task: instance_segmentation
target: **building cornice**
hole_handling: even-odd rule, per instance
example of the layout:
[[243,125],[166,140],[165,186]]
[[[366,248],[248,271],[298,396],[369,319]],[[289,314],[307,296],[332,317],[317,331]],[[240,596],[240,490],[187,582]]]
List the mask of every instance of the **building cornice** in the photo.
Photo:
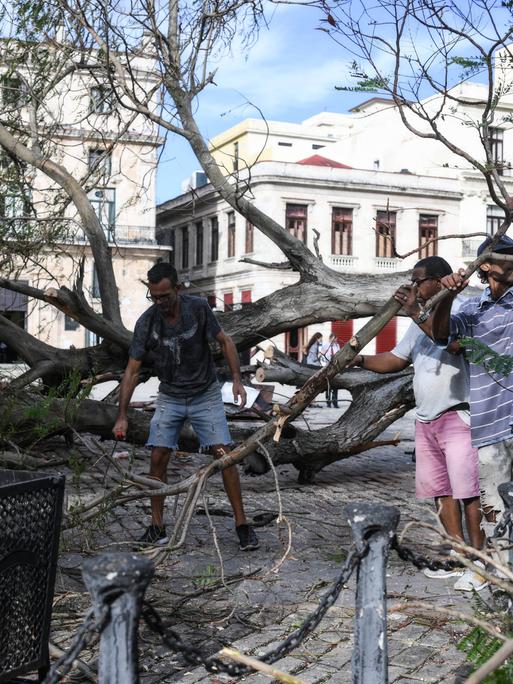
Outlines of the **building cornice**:
[[[261,162],[253,166],[251,176],[251,184],[252,188],[262,185],[272,185],[276,187],[326,188],[344,190],[350,189],[356,192],[370,192],[430,197],[436,196],[448,199],[460,200],[464,195],[463,181],[459,178],[449,178],[442,176],[430,176],[358,169],[341,169],[326,167],[309,167],[287,162]],[[189,211],[192,201],[196,206],[206,204],[214,199],[221,199],[210,183],[191,192],[176,197],[157,206],[157,214],[161,218],[169,212]],[[307,171],[311,168],[315,168],[315,176]]]

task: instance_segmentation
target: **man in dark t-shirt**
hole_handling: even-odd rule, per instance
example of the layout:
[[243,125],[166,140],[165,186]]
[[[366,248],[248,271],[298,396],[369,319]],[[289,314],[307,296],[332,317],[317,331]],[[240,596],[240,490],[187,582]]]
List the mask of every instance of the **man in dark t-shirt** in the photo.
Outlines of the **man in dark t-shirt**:
[[[178,295],[177,272],[169,263],[158,263],[148,271],[148,297],[154,304],[137,320],[129,353],[129,360],[121,383],[118,416],[113,429],[116,438],[124,438],[128,426],[127,411],[130,400],[137,383],[142,360],[152,362],[160,382],[156,408],[151,424],[147,445],[152,448],[150,475],[163,482],[167,482],[167,467],[171,451],[177,450],[179,433],[185,421],[189,420],[199,439],[201,450],[211,450],[214,458],[218,458],[228,451],[231,440],[209,342],[215,340],[219,343],[232,375],[234,401],[243,407],[246,401],[246,392],[241,382],[239,362],[236,347],[231,339],[222,329],[205,299],[189,295]],[[224,486],[233,510],[240,549],[245,550],[258,548],[258,541],[253,529],[247,522],[243,506],[237,466],[230,466],[222,471]],[[163,520],[164,496],[151,498],[152,521],[140,541],[144,543],[165,544],[168,540]]]

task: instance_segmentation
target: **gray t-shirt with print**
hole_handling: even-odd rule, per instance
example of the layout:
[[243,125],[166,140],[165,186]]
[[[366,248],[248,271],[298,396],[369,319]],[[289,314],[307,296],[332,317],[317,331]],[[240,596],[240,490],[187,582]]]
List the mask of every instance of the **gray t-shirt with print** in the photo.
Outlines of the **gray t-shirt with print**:
[[416,403],[416,418],[423,422],[431,421],[437,418],[445,411],[461,403],[469,403],[469,376],[468,365],[463,354],[452,354],[440,347],[413,322],[404,336],[391,352],[395,356],[413,363],[414,371],[413,385]]
[[170,396],[180,398],[193,396],[207,389],[216,379],[215,368],[209,342],[215,339],[222,330],[206,299],[190,295],[180,295],[180,318],[175,325],[168,325],[155,304],[151,307],[137,320],[129,353],[130,358],[152,362],[160,382],[159,391]]

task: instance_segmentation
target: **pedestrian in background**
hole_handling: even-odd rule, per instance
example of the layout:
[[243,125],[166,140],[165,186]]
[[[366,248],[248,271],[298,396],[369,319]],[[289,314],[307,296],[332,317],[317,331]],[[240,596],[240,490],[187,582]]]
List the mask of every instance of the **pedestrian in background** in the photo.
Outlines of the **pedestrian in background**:
[[[336,334],[332,332],[329,337],[328,343],[322,344],[320,352],[320,361],[322,367],[328,365],[334,355],[341,349],[337,339]],[[330,407],[338,408],[338,389],[330,386],[329,381],[326,391],[327,406]]]
[[320,332],[316,332],[310,339],[307,345],[305,350],[306,358],[306,364],[308,365],[321,366],[320,354],[322,343],[322,335]]

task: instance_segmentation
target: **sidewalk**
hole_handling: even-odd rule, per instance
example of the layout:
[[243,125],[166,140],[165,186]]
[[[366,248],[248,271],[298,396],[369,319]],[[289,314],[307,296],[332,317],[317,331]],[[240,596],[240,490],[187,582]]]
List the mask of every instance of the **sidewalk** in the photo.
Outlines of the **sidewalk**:
[[[284,561],[288,530],[273,522],[257,530],[261,544],[259,551],[240,553],[220,478],[212,478],[208,485],[208,509],[216,531],[222,565],[203,509],[193,519],[186,545],[157,570],[147,596],[168,623],[185,640],[211,654],[227,644],[254,657],[276,645],[295,629],[315,607],[338,575],[352,539],[344,514],[345,504],[359,500],[397,506],[401,513],[399,530],[416,521],[433,522],[432,505],[414,501],[414,465],[411,460],[413,424],[411,414],[394,424],[382,437],[387,440],[400,430],[402,440],[399,446],[376,449],[335,464],[320,472],[312,486],[299,486],[296,481],[297,473],[291,465],[278,467],[282,510],[292,529],[292,548]],[[389,682],[464,682],[465,656],[455,647],[468,628],[464,623],[424,612],[416,618],[394,611],[389,614]],[[318,628],[299,648],[274,666],[292,673],[308,684],[351,682],[351,663],[355,581],[354,576]],[[389,610],[399,603],[418,600],[471,613],[471,596],[453,590],[454,579],[432,580],[391,552],[387,573]],[[145,626],[141,632],[142,680],[145,684],[161,682],[210,683],[233,682],[232,678],[188,666],[179,655],[171,654]],[[108,548],[126,549],[126,542],[137,537],[147,520],[148,504],[138,502],[118,512],[113,523],[90,538],[92,554]],[[248,517],[280,510],[272,472],[260,477],[241,477]],[[77,533],[69,536],[61,559],[56,592],[83,591],[79,577],[83,541]],[[311,426],[337,419],[337,409],[308,408],[306,417]],[[425,546],[426,531],[412,525],[404,543],[432,556]],[[188,475],[197,464],[191,459],[182,459],[170,468],[170,479]],[[251,684],[271,680],[260,673],[243,679]],[[167,509],[168,524],[172,525],[172,502]],[[63,632],[55,625],[54,639],[58,641]],[[89,485],[97,490],[93,477]]]

